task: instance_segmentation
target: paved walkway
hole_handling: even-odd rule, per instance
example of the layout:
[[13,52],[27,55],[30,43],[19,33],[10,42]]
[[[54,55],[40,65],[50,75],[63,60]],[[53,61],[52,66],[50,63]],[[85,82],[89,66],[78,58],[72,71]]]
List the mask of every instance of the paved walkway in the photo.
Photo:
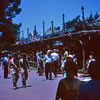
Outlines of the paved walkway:
[[[0,100],[55,100],[55,97],[58,84],[60,79],[63,78],[61,74],[58,74],[58,77],[56,78],[53,78],[53,80],[46,80],[44,75],[42,76],[37,76],[39,75],[35,72],[37,71],[33,71],[29,72],[29,77],[27,81],[27,87],[25,88],[22,87],[21,79],[21,75],[18,81],[17,87],[19,88],[17,90],[13,90],[12,83],[11,75],[9,73],[9,79],[3,79],[3,69],[2,71],[0,67],[0,77],[1,75],[0,80]],[[54,77],[54,75],[52,76]]]

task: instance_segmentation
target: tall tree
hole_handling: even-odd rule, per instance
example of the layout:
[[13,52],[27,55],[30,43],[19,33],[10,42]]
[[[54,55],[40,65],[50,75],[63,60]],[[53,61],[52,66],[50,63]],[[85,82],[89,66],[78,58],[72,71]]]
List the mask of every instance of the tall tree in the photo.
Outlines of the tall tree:
[[17,14],[19,14],[21,12],[21,8],[19,8],[21,1],[22,0],[0,0],[0,32],[2,32],[2,37],[0,39],[0,45],[2,45],[6,46],[7,45],[8,46],[12,44],[16,41],[16,37],[19,33],[20,28],[21,24],[17,25],[19,24],[14,24],[13,22],[13,18],[15,18]]
[[92,13],[91,11],[89,18],[88,19],[89,24],[90,22],[91,24],[94,20]]
[[99,14],[96,12],[95,16],[94,14],[94,19],[97,20],[99,18]]
[[66,29],[69,28],[75,27],[75,24],[80,24],[81,23],[80,16],[79,14],[78,16],[76,16],[73,20],[66,22],[65,26],[66,24]]

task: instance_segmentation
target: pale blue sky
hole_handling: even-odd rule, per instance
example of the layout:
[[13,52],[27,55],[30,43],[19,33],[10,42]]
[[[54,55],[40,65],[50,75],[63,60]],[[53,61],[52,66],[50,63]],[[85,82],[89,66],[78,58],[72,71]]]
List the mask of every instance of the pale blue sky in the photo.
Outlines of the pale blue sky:
[[36,25],[38,33],[42,34],[43,32],[43,26],[42,22],[45,21],[45,30],[46,30],[51,27],[51,23],[52,19],[54,22],[54,26],[60,26],[62,30],[62,15],[64,12],[65,16],[65,21],[67,22],[68,20],[72,20],[74,18],[78,15],[80,15],[82,17],[81,7],[83,4],[84,8],[85,18],[89,16],[92,10],[93,16],[97,11],[99,15],[100,13],[100,0],[21,0],[21,3],[20,8],[22,8],[22,10],[20,14],[15,17],[17,18],[14,18],[14,22],[16,23],[20,23],[20,22],[22,23],[21,30],[21,31],[23,30],[26,38],[27,34],[27,28],[29,28],[32,33],[34,29],[34,25]]

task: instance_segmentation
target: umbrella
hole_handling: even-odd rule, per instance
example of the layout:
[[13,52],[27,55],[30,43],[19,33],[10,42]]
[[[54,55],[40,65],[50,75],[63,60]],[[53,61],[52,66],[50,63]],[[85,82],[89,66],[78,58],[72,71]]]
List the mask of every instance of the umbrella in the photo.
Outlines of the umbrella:
[[7,54],[11,53],[11,52],[7,50],[4,50],[0,53],[7,53]]

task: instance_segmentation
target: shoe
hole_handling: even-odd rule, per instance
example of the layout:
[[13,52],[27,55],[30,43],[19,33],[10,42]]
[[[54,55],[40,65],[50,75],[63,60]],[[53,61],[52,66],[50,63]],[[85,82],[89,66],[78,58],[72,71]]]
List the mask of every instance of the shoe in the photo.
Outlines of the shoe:
[[23,85],[23,88],[26,88],[26,85]]
[[15,90],[18,88],[14,87],[12,88]]
[[55,75],[55,78],[57,78],[57,75]]
[[48,79],[51,80],[52,80],[52,78]]
[[39,72],[39,76],[42,76],[44,74],[40,73]]

